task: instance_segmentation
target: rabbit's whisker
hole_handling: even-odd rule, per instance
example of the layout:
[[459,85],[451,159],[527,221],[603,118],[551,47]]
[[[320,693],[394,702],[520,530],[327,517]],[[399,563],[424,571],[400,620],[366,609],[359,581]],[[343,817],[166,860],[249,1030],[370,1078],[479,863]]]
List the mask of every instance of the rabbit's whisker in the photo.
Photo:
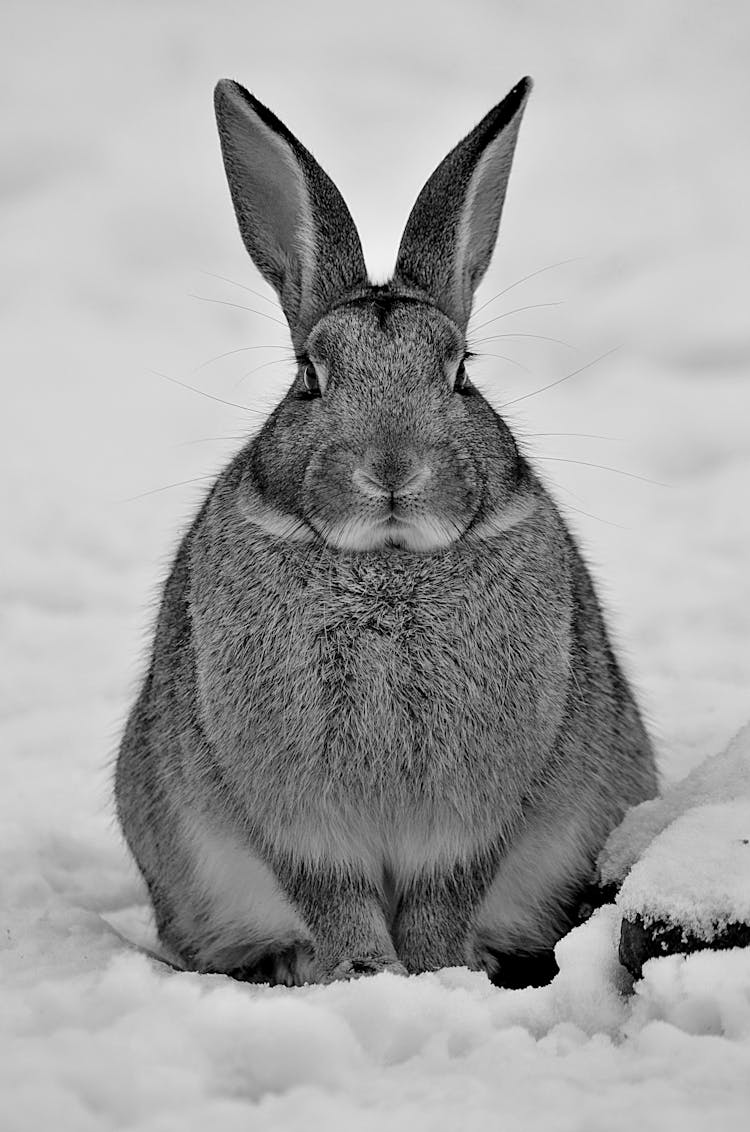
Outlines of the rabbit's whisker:
[[213,480],[217,477],[213,474],[207,474],[180,481],[149,490],[134,496],[127,498],[121,501],[127,503],[136,501],[152,495],[176,488],[185,485]]
[[597,463],[569,458],[535,454],[533,458],[539,460],[562,462],[603,470],[616,474],[641,481],[650,485],[668,488],[669,484],[651,479],[647,477],[621,469]]
[[267,344],[265,345],[256,345],[246,346],[224,352],[203,362],[191,372],[196,373],[219,360],[243,352],[268,349],[273,349],[286,350],[291,358],[295,357],[289,349],[288,345],[276,344]]
[[248,406],[241,405],[221,398],[206,392],[161,372],[154,370],[149,370],[149,372],[173,384],[219,403],[242,410],[245,413],[249,414],[253,412]]
[[543,437],[578,438],[593,439],[616,443],[627,443],[626,438],[609,436],[598,434],[593,434],[574,432],[538,432],[534,433],[524,433],[524,439]]
[[263,363],[252,370],[247,372],[241,376],[234,386],[235,389],[239,387],[242,383],[244,381],[268,366],[282,364],[290,364],[290,358],[278,358],[276,359],[272,359]]
[[545,341],[560,345],[574,351],[578,352],[578,347],[558,338],[531,333],[514,332],[502,333],[504,334],[490,336],[483,339],[473,340],[470,341],[470,346],[480,345],[486,342],[501,340],[507,338],[530,338],[542,341]]
[[514,359],[507,356],[491,353],[478,352],[472,356],[479,358],[493,358],[503,360],[516,367],[529,375],[532,371],[526,366]]
[[250,293],[273,306],[277,310],[281,311],[282,309],[277,299],[275,299],[256,290],[248,286],[223,275],[211,272],[200,268],[201,274],[233,285]]
[[472,312],[474,316],[501,297],[514,289],[518,286],[527,281],[551,270],[571,263],[580,261],[585,257],[573,257],[543,267],[532,272],[517,280],[483,303]]
[[176,443],[173,447],[178,448],[212,442],[231,441],[240,442],[248,439],[242,435],[225,435],[223,436],[217,436],[197,438]]
[[244,305],[228,301],[200,295],[190,292],[188,296],[198,300],[219,305],[224,305],[249,312],[257,315],[260,317],[264,317],[277,324],[286,328],[286,323],[264,312],[259,311]]
[[[594,514],[580,508],[574,507],[571,503],[560,504],[559,505],[603,524],[614,527],[621,530],[630,530],[631,528]],[[575,498],[579,498],[574,492],[559,483],[555,483],[554,490],[561,490]]]
[[530,310],[563,305],[563,300],[558,301],[553,301],[531,304],[502,313],[473,328],[473,331],[479,331],[497,321],[509,317],[514,314],[524,312]]
[[615,353],[620,347],[616,346],[596,357],[577,369],[552,382],[547,385],[522,396],[505,403],[504,409],[551,389],[573,378],[601,361],[605,358]]

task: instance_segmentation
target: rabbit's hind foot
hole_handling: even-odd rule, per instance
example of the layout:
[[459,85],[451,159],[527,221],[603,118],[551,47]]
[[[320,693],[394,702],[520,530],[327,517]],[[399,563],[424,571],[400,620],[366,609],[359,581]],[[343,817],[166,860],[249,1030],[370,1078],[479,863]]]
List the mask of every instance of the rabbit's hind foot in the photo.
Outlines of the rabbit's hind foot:
[[519,989],[545,986],[552,982],[559,970],[553,949],[547,949],[531,953],[510,953],[504,954],[488,949],[481,954],[480,962],[494,986],[506,989]]

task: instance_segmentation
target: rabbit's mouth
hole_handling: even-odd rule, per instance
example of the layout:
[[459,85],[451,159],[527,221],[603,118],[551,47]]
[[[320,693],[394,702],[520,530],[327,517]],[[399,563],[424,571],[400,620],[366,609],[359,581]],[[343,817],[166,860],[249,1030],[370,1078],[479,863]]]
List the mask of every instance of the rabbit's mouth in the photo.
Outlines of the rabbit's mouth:
[[288,542],[311,542],[318,536],[337,550],[368,552],[400,550],[422,553],[437,552],[448,547],[464,534],[467,524],[429,510],[411,511],[391,502],[387,504],[387,511],[378,513],[357,513],[330,519],[320,514],[309,514],[305,520],[286,513],[263,500],[258,491],[249,486],[239,497],[240,512],[244,520],[263,530],[268,534]]
[[392,513],[376,525],[382,527],[385,540],[385,546],[406,549],[422,549],[426,550],[439,549],[445,544],[442,539],[435,545],[435,529],[427,530],[419,523]]
[[419,553],[434,553],[445,549],[462,536],[463,528],[448,518],[428,513],[407,517],[391,511],[388,515],[378,518],[351,518],[326,524],[324,528],[315,526],[328,544],[340,550],[367,552],[402,550]]
[[303,512],[307,521],[330,547],[344,551],[373,552],[406,551],[425,554],[442,552],[459,540],[473,519],[481,502],[481,475],[463,452],[444,445],[419,448],[408,434],[398,444],[392,435],[388,445],[374,443],[362,450],[345,449],[339,441],[316,454],[305,471]]
[[481,542],[504,536],[512,529],[530,519],[536,511],[538,502],[533,492],[526,492],[478,518],[471,516],[461,523],[448,515],[427,510],[418,512],[400,512],[392,507],[387,514],[378,516],[357,516],[326,522],[310,520],[311,525],[328,544],[340,550],[366,552],[399,550],[425,554],[443,551],[464,537],[474,542]]

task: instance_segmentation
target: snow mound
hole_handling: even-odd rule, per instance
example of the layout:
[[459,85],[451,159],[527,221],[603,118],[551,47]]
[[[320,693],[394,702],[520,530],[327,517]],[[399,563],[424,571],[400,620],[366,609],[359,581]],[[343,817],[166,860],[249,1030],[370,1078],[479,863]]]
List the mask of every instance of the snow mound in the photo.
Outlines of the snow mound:
[[697,806],[676,820],[648,846],[625,880],[616,901],[626,919],[638,914],[647,922],[666,920],[681,926],[699,938],[708,941],[729,924],[750,922],[750,798],[717,804]]
[[[663,1057],[672,1041],[674,1050],[681,1044],[683,1053],[688,1053],[688,1042],[683,1038],[677,1040],[677,1030],[683,1035],[719,1036],[750,1043],[750,948],[736,948],[722,953],[706,950],[689,955],[671,955],[649,962],[644,969],[643,977],[635,986],[631,1012],[622,1032],[643,1051],[650,1045],[656,1058]],[[708,1041],[703,1048],[710,1060],[714,1051]],[[746,1089],[744,1104],[750,1106],[750,1089]],[[718,1129],[729,1128],[728,1124],[719,1123]],[[732,1059],[731,1046],[726,1046],[728,1056]],[[740,1124],[746,1122],[748,1107]]]
[[[748,836],[747,814],[750,810],[750,723],[737,734],[724,751],[708,759],[659,797],[640,804],[629,811],[620,825],[610,836],[599,858],[601,884],[619,886],[638,861],[643,857],[643,867],[637,874],[630,891],[644,890],[639,877],[651,875],[662,884],[689,886],[693,874],[701,893],[709,894],[711,867],[718,868],[720,859],[730,869],[745,859],[745,871],[749,865],[740,848],[730,849],[732,838],[730,830],[737,830],[737,837]],[[664,841],[664,863],[661,867],[656,862],[662,850],[652,844],[672,823],[696,807],[707,812],[694,816]],[[744,809],[719,805],[744,800]],[[750,891],[750,873],[744,871],[745,887]],[[714,883],[721,883],[722,873],[713,873]],[[723,856],[726,848],[732,861]],[[706,853],[704,869],[702,855]]]
[[750,951],[677,957],[650,964],[631,997],[616,959],[617,910],[609,905],[557,945],[560,974],[549,987],[500,992],[482,975],[458,968],[406,979],[388,974],[325,987],[275,988],[237,983],[225,977],[176,972],[142,954],[120,949],[116,936],[106,957],[93,966],[83,932],[80,961],[62,974],[51,967],[24,985],[5,984],[0,1032],[18,1036],[3,1043],[0,1078],[7,1132],[33,1132],[51,1125],[61,1132],[89,1132],[125,1128],[140,1132],[259,1129],[307,1132],[311,1129],[411,1132],[448,1132],[502,1128],[508,1132],[570,1132],[583,1128],[631,1132],[634,1119],[648,1128],[703,1129],[707,1110],[721,1127],[741,1126],[750,1091]]

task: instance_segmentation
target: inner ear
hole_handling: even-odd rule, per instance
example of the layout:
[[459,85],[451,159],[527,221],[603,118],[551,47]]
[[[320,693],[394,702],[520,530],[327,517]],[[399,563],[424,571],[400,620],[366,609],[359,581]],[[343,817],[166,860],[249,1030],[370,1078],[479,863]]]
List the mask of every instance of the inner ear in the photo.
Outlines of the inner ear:
[[232,83],[223,95],[219,126],[227,176],[243,241],[260,271],[289,307],[298,304],[312,273],[316,252],[310,198],[300,165],[283,136],[266,125],[257,113],[251,113]]
[[516,136],[510,138],[507,131],[503,131],[492,145],[485,150],[471,178],[466,205],[461,217],[459,237],[457,242],[455,272],[464,282],[463,304],[470,307],[473,296],[489,265],[496,243],[515,145]]
[[277,117],[239,84],[224,79],[216,86],[215,103],[217,122],[228,183],[243,241],[257,267],[278,293],[297,350],[301,349],[312,326],[342,293],[366,284],[367,276],[359,238],[347,208],[336,187],[314,158]]
[[408,219],[397,257],[395,279],[426,291],[463,332],[468,322],[474,293],[486,271],[494,249],[522,115],[531,89],[531,79],[521,81],[440,164],[423,188]]

